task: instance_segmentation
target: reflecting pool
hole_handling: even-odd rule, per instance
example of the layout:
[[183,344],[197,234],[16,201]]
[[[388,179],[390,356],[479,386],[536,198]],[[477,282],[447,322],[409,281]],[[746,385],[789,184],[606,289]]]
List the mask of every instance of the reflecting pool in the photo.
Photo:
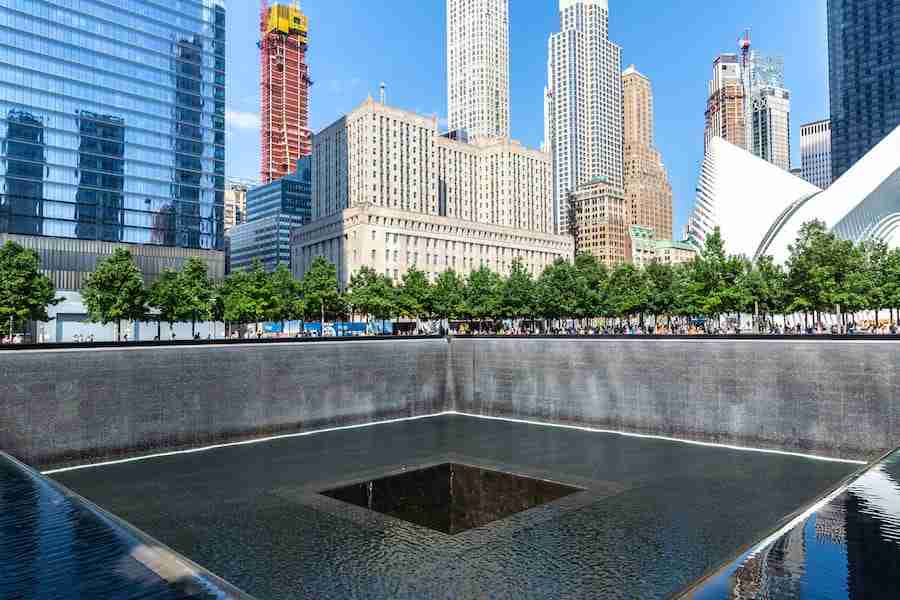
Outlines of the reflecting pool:
[[[54,474],[54,478],[258,598],[307,598],[662,598],[672,596],[776,529],[785,518],[822,495],[857,469],[857,465],[782,455],[450,415],[283,439]],[[497,478],[490,493],[466,498],[466,514],[476,515],[460,531],[416,523],[411,517],[368,509],[368,499],[338,499],[321,493],[402,475],[434,468],[425,487],[450,485],[448,464],[471,466],[470,474],[483,482],[485,472],[512,474],[535,482],[555,482],[578,490],[573,493],[537,493],[524,504],[533,484]],[[444,510],[453,495],[440,494],[423,508]],[[399,487],[409,499],[424,496],[410,491],[423,482]]]
[[743,600],[760,598],[861,600],[866,599],[892,599],[900,597],[900,452],[895,452],[861,476],[798,524],[771,542],[749,552],[686,596],[700,600],[728,599]]

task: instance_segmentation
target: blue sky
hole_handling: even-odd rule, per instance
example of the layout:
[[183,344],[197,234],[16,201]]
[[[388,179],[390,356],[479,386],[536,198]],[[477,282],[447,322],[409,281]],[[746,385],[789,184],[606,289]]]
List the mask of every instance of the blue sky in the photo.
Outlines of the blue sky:
[[[785,56],[786,82],[792,93],[792,145],[794,164],[799,166],[799,124],[827,117],[827,60],[825,0],[761,0],[729,1],[703,0],[610,0],[611,39],[623,47],[623,69],[632,63],[653,81],[656,113],[656,142],[670,173],[675,195],[675,233],[679,236],[693,201],[698,170],[703,152],[703,133],[706,87],[714,55],[734,51],[739,33],[750,26],[756,49]],[[429,115],[446,116],[444,0],[303,0],[302,7],[310,19],[310,72],[315,83],[311,92],[311,126],[315,132],[360,104],[370,92],[375,96],[381,81],[387,82],[388,103]],[[259,115],[258,0],[231,0],[228,4],[228,176],[258,178],[259,148]],[[511,40],[511,104],[512,136],[536,148],[543,138],[543,87],[546,81],[546,38],[559,27],[556,0],[510,0]]]

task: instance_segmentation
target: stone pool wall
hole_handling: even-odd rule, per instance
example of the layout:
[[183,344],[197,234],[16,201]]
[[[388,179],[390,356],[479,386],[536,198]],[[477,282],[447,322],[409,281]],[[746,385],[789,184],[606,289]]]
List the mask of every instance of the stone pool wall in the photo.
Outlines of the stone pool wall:
[[414,339],[393,341],[358,341],[233,345],[10,351],[0,352],[0,448],[29,464],[45,465],[207,444],[251,437],[437,413],[447,409],[447,341],[442,339]]
[[900,445],[900,341],[787,339],[742,340],[686,339],[466,339],[454,339],[451,348],[451,396],[456,411],[473,414],[582,425],[628,432],[654,434],[694,440],[795,451],[852,459],[872,459]]
[[441,339],[368,340],[307,343],[0,351],[0,448],[31,464],[40,466],[98,459],[282,433],[437,413],[449,410],[473,414],[582,425],[615,430],[860,459],[871,459],[900,444],[900,341],[649,339],[508,339],[454,338],[451,342]]

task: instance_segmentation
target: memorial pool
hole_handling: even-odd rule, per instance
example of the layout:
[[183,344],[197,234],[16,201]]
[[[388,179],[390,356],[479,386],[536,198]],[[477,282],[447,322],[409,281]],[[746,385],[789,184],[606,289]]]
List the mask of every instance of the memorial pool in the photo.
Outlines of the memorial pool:
[[[786,519],[860,468],[857,464],[640,437],[453,415],[440,416],[305,435],[53,473],[53,478],[257,598],[578,598],[669,597],[741,553],[743,549],[777,529]],[[447,464],[462,464],[481,472],[508,473],[538,481],[548,481],[577,490],[452,535],[331,497],[321,492]],[[474,474],[468,485],[474,490],[483,479]],[[473,510],[494,511],[496,507],[476,504]]]

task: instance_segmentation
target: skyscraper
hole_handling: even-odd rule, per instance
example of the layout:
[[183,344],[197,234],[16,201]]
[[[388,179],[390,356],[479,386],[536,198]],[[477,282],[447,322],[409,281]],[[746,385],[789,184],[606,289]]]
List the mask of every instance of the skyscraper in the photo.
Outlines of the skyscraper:
[[509,21],[508,0],[447,0],[447,61],[448,83],[448,122],[450,131],[466,130],[470,138],[489,137],[506,138],[510,136],[509,71]]
[[654,116],[652,86],[650,80],[632,65],[623,73],[624,123],[624,182],[625,194],[628,201],[628,219],[630,225],[651,229],[656,239],[672,239],[672,189],[659,152],[654,146]]
[[225,11],[223,0],[183,0],[177,3],[119,0],[115,3],[67,2],[57,10],[45,2],[0,3],[0,47],[3,55],[0,79],[0,242],[10,238],[41,253],[44,268],[60,289],[77,291],[99,260],[126,244],[149,282],[166,267],[177,267],[189,256],[203,257],[215,278],[224,272],[223,210],[225,181]]
[[832,132],[832,165],[833,181],[837,179],[887,135],[900,123],[900,55],[896,43],[900,30],[900,8],[896,0],[828,0],[829,79]]
[[747,111],[749,121],[747,149],[757,156],[787,171],[790,171],[790,92],[785,88],[784,77],[784,62],[782,57],[765,55],[751,50],[744,80],[750,82]]
[[787,171],[790,171],[790,92],[784,88],[784,62],[782,57],[766,55],[750,49],[749,33],[742,41],[742,54],[725,53],[718,56],[713,62],[713,73],[708,85],[708,95],[705,119],[704,147],[707,152],[711,141],[714,137],[720,137]]
[[261,178],[264,185],[287,175],[301,157],[311,154],[311,133],[309,129],[309,88],[311,83],[306,57],[308,38],[308,18],[297,5],[275,4],[271,7],[263,0],[260,19],[261,129]]
[[548,82],[546,92],[546,108],[545,137],[552,155],[554,179],[553,184],[554,213],[558,232],[569,231],[567,199],[578,187],[597,178],[604,178],[609,185],[621,188],[624,182],[622,136],[623,120],[622,103],[621,48],[609,40],[609,9],[607,0],[560,0],[560,32],[551,34],[548,45]]
[[708,84],[708,93],[705,117],[704,150],[708,153],[713,137],[720,137],[731,143],[744,149],[748,149],[747,117],[745,99],[746,95],[741,64],[737,55],[726,53],[718,56],[713,62],[713,72]]
[[801,158],[801,175],[804,180],[820,188],[825,189],[831,185],[832,181],[831,148],[831,123],[828,119],[801,125],[800,130]]

